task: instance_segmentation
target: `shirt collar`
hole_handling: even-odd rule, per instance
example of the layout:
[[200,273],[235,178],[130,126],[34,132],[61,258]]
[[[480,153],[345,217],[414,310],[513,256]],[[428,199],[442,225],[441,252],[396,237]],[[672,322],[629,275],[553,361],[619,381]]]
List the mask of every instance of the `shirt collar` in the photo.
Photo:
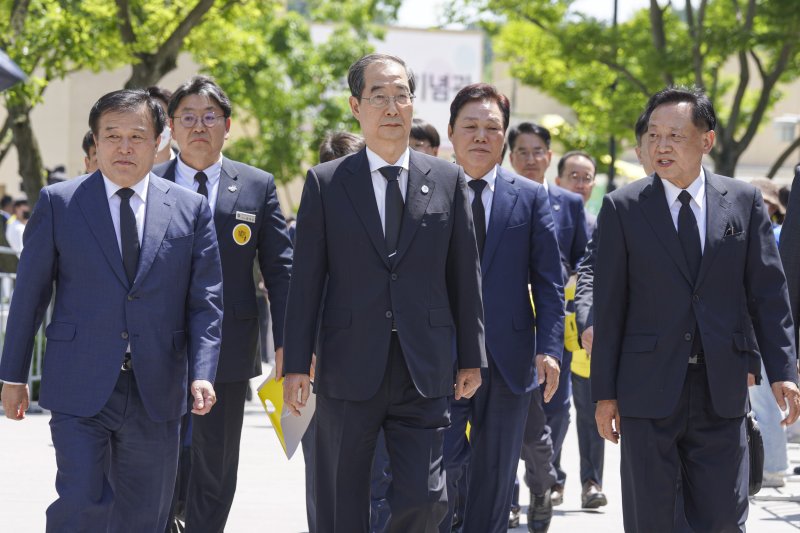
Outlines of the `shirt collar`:
[[[150,173],[148,173],[138,182],[130,187],[134,192],[137,195],[146,203],[146,199],[149,183]],[[119,189],[124,188],[112,182],[112,181],[104,175],[103,176],[104,184],[107,197],[110,200]]]
[[409,166],[409,149],[408,147],[395,163],[389,163],[385,161],[368,147],[367,146],[366,153],[370,168],[370,172],[374,172],[385,166],[399,166],[408,172]]
[[[488,187],[490,191],[494,192],[496,183],[497,171],[497,165],[494,165],[484,176],[480,178],[487,183],[487,187]],[[473,179],[472,176],[467,175],[469,180]]]
[[543,188],[544,186],[545,191],[549,193],[549,184],[547,179],[545,178],[544,177],[542,184]]
[[[207,168],[202,170],[207,176],[209,185],[213,185],[219,178],[221,173],[222,155],[221,152],[219,158],[217,161]],[[193,168],[186,164],[179,155],[177,157],[177,163],[176,172],[190,181],[194,181],[194,176],[200,171]]]
[[[693,200],[701,209],[704,205],[705,187],[705,176],[704,169],[701,167],[699,176],[685,189],[691,194]],[[664,178],[660,178],[664,187],[668,205],[671,206],[677,201],[679,195],[682,190]]]

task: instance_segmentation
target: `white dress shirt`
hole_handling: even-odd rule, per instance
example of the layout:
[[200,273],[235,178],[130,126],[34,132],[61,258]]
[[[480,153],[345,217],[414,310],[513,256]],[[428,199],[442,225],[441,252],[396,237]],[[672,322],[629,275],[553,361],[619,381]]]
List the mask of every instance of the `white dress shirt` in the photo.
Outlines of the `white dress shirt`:
[[[703,252],[706,238],[706,213],[705,176],[704,171],[701,167],[700,175],[685,189],[693,197],[689,204],[697,221],[697,225],[700,236],[701,250]],[[675,229],[678,230],[678,216],[682,205],[678,197],[682,190],[665,179],[660,178],[664,186],[667,202]]]
[[[140,247],[143,241],[143,232],[145,220],[146,202],[147,193],[149,185],[150,174],[148,173],[144,178],[134,185],[130,187],[134,192],[129,201],[136,220],[137,231]],[[120,253],[122,255],[120,221],[120,211],[121,199],[116,193],[121,187],[113,182],[103,175],[104,184],[112,221]]]
[[[488,233],[492,203],[496,183],[497,169],[496,165],[486,174],[480,178],[486,182],[486,185],[483,190],[481,196],[481,200],[483,204],[485,213],[485,222],[487,233]],[[475,195],[475,191],[470,187],[468,185],[468,200],[471,205]],[[473,179],[470,175],[466,175],[468,184]]]
[[[215,211],[215,206],[218,195],[219,186],[221,171],[222,155],[220,154],[219,160],[206,169],[202,170],[207,177],[208,202],[212,213]],[[199,171],[190,167],[178,155],[175,171],[175,183],[191,190],[197,192],[200,183],[195,180],[195,176]]]
[[407,148],[397,161],[393,163],[388,163],[370,149],[366,147],[366,153],[369,164],[374,193],[383,230],[385,236],[385,199],[387,187],[387,181],[380,172],[379,169],[386,166],[397,166],[402,168],[398,177],[398,182],[401,194],[405,203],[408,180],[409,158],[409,149]]

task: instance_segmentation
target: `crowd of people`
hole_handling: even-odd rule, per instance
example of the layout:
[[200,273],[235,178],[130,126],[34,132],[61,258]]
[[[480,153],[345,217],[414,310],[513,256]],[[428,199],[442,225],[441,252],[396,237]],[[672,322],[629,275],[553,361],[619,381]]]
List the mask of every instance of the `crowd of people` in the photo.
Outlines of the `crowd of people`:
[[[620,443],[624,530],[631,532],[743,532],[747,518],[749,467],[744,415],[753,407],[767,448],[763,484],[779,487],[787,470],[785,428],[800,416],[795,321],[800,303],[800,213],[787,208],[769,179],[749,184],[711,173],[701,164],[714,145],[716,116],[709,100],[700,90],[670,87],[653,95],[632,129],[646,177],[606,195],[598,217],[586,209],[596,181],[597,163],[590,153],[569,150],[557,162],[554,184],[544,179],[553,159],[551,132],[531,121],[510,125],[511,101],[494,86],[480,82],[462,88],[451,102],[447,136],[453,146],[455,164],[438,157],[441,136],[432,125],[414,116],[415,79],[402,58],[372,53],[353,62],[348,75],[349,105],[362,133],[330,132],[319,147],[319,163],[308,171],[296,219],[283,217],[272,174],[223,156],[234,109],[223,89],[207,76],[194,76],[172,92],[159,88],[114,91],[98,99],[89,114],[90,130],[83,139],[86,175],[44,187],[32,215],[26,203],[17,215],[21,255],[0,366],[3,407],[8,418],[22,420],[28,405],[32,341],[55,289],[39,402],[51,412],[58,498],[47,510],[48,531],[223,532],[235,493],[244,409],[251,378],[261,374],[259,287],[268,294],[276,379],[283,379],[286,410],[302,417],[313,385],[317,406],[303,440],[309,532],[500,532],[520,525],[518,465],[524,460],[528,531],[546,533],[563,498],[567,474],[580,478],[582,509],[596,509],[609,503],[603,488],[604,442]],[[561,462],[573,406],[581,463]]]

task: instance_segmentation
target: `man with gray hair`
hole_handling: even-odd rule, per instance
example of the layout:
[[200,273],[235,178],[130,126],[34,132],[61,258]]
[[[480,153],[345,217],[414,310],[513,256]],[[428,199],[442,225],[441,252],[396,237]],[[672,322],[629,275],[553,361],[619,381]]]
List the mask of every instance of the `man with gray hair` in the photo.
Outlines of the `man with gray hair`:
[[[478,254],[463,170],[458,166],[409,149],[415,83],[402,58],[372,53],[353,63],[348,74],[351,111],[360,124],[367,147],[354,154],[309,169],[298,213],[294,267],[286,313],[284,394],[286,404],[299,416],[309,395],[309,368],[317,339],[315,379],[317,430],[316,483],[318,531],[368,532],[370,468],[379,429],[383,427],[393,475],[389,499],[392,515],[387,529],[398,532],[435,531],[446,510],[442,456],[443,434],[450,421],[448,396],[471,397],[481,382],[480,367],[486,367]],[[319,306],[324,308],[318,340],[316,333]]]

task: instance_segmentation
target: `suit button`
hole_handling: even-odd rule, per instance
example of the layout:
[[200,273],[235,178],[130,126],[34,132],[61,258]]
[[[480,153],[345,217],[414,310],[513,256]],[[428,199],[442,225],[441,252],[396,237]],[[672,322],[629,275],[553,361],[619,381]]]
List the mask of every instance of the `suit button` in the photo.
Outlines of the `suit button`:
[[386,310],[385,316],[387,319],[391,319],[393,316],[393,314],[391,310],[387,311]]
[[684,335],[684,340],[688,342],[692,340],[692,334],[688,332],[687,331]]
[[125,340],[126,340],[130,337],[129,336],[128,332],[124,331],[121,334],[121,338]]
[[396,281],[398,279],[398,275],[396,273],[392,273],[390,277],[392,281]]
[[699,303],[700,299],[699,295],[695,294],[692,297],[692,301],[695,303]]

